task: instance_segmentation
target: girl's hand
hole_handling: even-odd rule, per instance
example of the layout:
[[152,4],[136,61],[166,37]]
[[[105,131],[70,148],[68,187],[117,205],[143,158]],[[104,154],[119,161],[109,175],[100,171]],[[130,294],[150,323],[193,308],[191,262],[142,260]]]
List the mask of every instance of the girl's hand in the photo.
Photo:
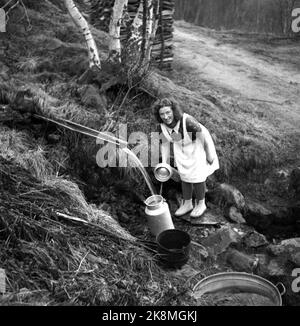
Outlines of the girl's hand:
[[206,131],[204,137],[204,149],[206,154],[206,158],[207,162],[211,165],[213,164],[215,157],[216,159],[216,154],[214,144],[211,136],[208,131]]
[[208,159],[206,160],[209,165],[212,165],[214,161],[214,159],[210,161]]
[[214,156],[212,152],[209,150],[208,146],[205,146],[206,157],[206,161],[211,165],[212,164],[214,160]]

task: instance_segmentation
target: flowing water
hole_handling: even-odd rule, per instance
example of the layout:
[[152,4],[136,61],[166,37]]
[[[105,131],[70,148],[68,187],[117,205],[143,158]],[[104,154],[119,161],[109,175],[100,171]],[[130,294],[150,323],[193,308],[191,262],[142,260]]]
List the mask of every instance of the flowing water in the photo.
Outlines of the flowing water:
[[[117,138],[106,133],[103,133],[68,120],[62,119],[56,120],[41,116],[35,115],[37,117],[54,123],[63,127],[79,133],[103,140],[118,145],[123,144],[127,145],[127,142],[121,140]],[[156,195],[156,191],[149,175],[145,169],[141,162],[135,154],[129,149],[120,147],[120,149],[124,151],[128,156],[131,166],[138,168],[142,175],[152,195]]]
[[156,193],[156,191],[149,175],[143,166],[141,162],[138,158],[132,151],[127,148],[122,148],[123,151],[128,154],[128,159],[131,160],[131,164],[133,163],[135,168],[136,166],[140,171],[143,176],[146,183],[151,193],[151,195],[155,195]]

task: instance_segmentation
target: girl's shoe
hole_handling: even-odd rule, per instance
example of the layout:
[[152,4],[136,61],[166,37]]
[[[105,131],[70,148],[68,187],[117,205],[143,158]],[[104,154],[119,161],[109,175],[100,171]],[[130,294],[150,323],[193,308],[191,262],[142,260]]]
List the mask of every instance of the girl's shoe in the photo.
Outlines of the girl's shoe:
[[181,203],[180,207],[177,209],[174,215],[177,217],[178,217],[182,216],[186,214],[192,210],[193,210],[193,206],[192,199],[188,200],[182,200]]
[[192,212],[191,211],[190,217],[195,218],[197,218],[203,215],[207,208],[205,204],[205,201],[204,200],[200,200],[196,205]]

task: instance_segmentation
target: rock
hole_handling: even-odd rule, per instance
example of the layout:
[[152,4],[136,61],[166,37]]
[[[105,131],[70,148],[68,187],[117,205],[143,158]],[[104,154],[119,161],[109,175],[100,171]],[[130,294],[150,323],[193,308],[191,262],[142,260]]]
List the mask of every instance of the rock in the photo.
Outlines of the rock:
[[248,200],[246,206],[245,214],[244,216],[248,224],[249,224],[260,229],[264,229],[269,227],[272,222],[274,218],[273,213],[261,204],[253,201]]
[[268,252],[273,255],[280,259],[284,262],[290,261],[299,266],[300,258],[300,238],[292,238],[290,239],[284,240],[279,243],[279,244],[275,245],[271,245],[267,247]]
[[100,113],[104,111],[105,110],[107,105],[107,101],[105,96],[100,94],[99,89],[92,85],[85,85],[78,90],[81,100],[83,104],[94,108]]
[[244,244],[248,247],[253,248],[257,248],[268,244],[268,242],[265,236],[255,231],[250,231],[244,236],[243,240]]
[[231,249],[226,255],[226,259],[227,263],[231,265],[234,270],[234,271],[251,273],[255,268],[258,262],[258,258],[253,257],[245,254],[234,249]]
[[240,191],[233,186],[225,183],[219,185],[215,190],[214,188],[215,197],[217,197],[213,200],[217,201],[217,203],[222,205],[225,206],[234,206],[241,210],[245,207],[245,201],[244,197]]
[[261,254],[257,254],[256,253],[255,258],[258,259],[258,266],[267,266],[269,262],[270,258],[266,253],[259,253]]
[[242,224],[246,223],[245,218],[244,220],[243,216],[235,206],[226,207],[226,208],[224,212],[225,217],[229,219],[231,221],[236,223],[240,223]]
[[284,268],[284,263],[278,260],[274,259],[271,259],[267,267],[267,274],[270,276],[274,276],[279,277],[287,275],[287,271],[285,267]]
[[288,190],[294,192],[294,194],[296,197],[300,196],[300,167],[297,167],[291,172],[289,182]]
[[292,239],[288,239],[281,241],[281,245],[285,247],[289,252],[294,251],[300,251],[300,238],[290,238]]
[[298,267],[300,267],[300,252],[295,253],[291,254],[291,256],[290,260]]
[[219,230],[212,234],[202,241],[202,243],[207,249],[210,254],[214,255],[218,255],[223,252],[225,252],[230,245],[234,243],[238,243],[241,239],[240,235],[229,226],[224,226],[219,229]]
[[279,244],[275,245],[270,245],[268,248],[268,249],[273,255],[278,256],[284,254],[284,255],[297,253],[300,252],[300,238],[290,238],[292,239],[287,239],[280,242]]
[[184,216],[183,218],[187,221],[188,221],[193,225],[204,225],[208,226],[217,225],[221,223],[222,223],[221,217],[217,214],[213,214],[212,212],[206,211],[201,217],[197,218],[192,218],[190,217],[190,213]]
[[283,254],[285,250],[284,247],[283,247],[279,245],[270,245],[267,247],[267,251],[274,256],[278,256]]
[[[183,220],[192,224],[192,225],[199,226],[216,226],[220,224],[224,224],[225,220],[225,218],[215,210],[208,209],[201,217],[197,218],[191,218],[190,216],[190,212],[182,216],[176,218]],[[168,201],[169,205],[171,214],[173,214],[177,210],[178,206],[174,201]]]

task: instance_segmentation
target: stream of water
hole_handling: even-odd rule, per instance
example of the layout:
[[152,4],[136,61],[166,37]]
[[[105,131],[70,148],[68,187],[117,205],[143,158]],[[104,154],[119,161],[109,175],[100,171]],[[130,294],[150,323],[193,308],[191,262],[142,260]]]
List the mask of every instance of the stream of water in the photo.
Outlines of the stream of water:
[[[54,123],[63,127],[79,133],[103,140],[114,144],[118,145],[122,144],[127,146],[128,143],[106,133],[100,132],[85,126],[79,124],[74,122],[63,119],[56,120],[38,115],[34,115],[37,117]],[[118,147],[122,150],[127,154],[131,167],[138,168],[142,175],[150,191],[151,195],[155,195],[157,193],[149,175],[139,159],[131,150],[126,147]]]
[[122,148],[123,151],[127,154],[128,154],[128,159],[133,161],[130,162],[133,163],[134,163],[134,167],[137,167],[143,176],[146,183],[151,193],[151,195],[155,195],[156,193],[156,191],[149,175],[145,169],[141,162],[138,158],[130,149],[126,148]]

